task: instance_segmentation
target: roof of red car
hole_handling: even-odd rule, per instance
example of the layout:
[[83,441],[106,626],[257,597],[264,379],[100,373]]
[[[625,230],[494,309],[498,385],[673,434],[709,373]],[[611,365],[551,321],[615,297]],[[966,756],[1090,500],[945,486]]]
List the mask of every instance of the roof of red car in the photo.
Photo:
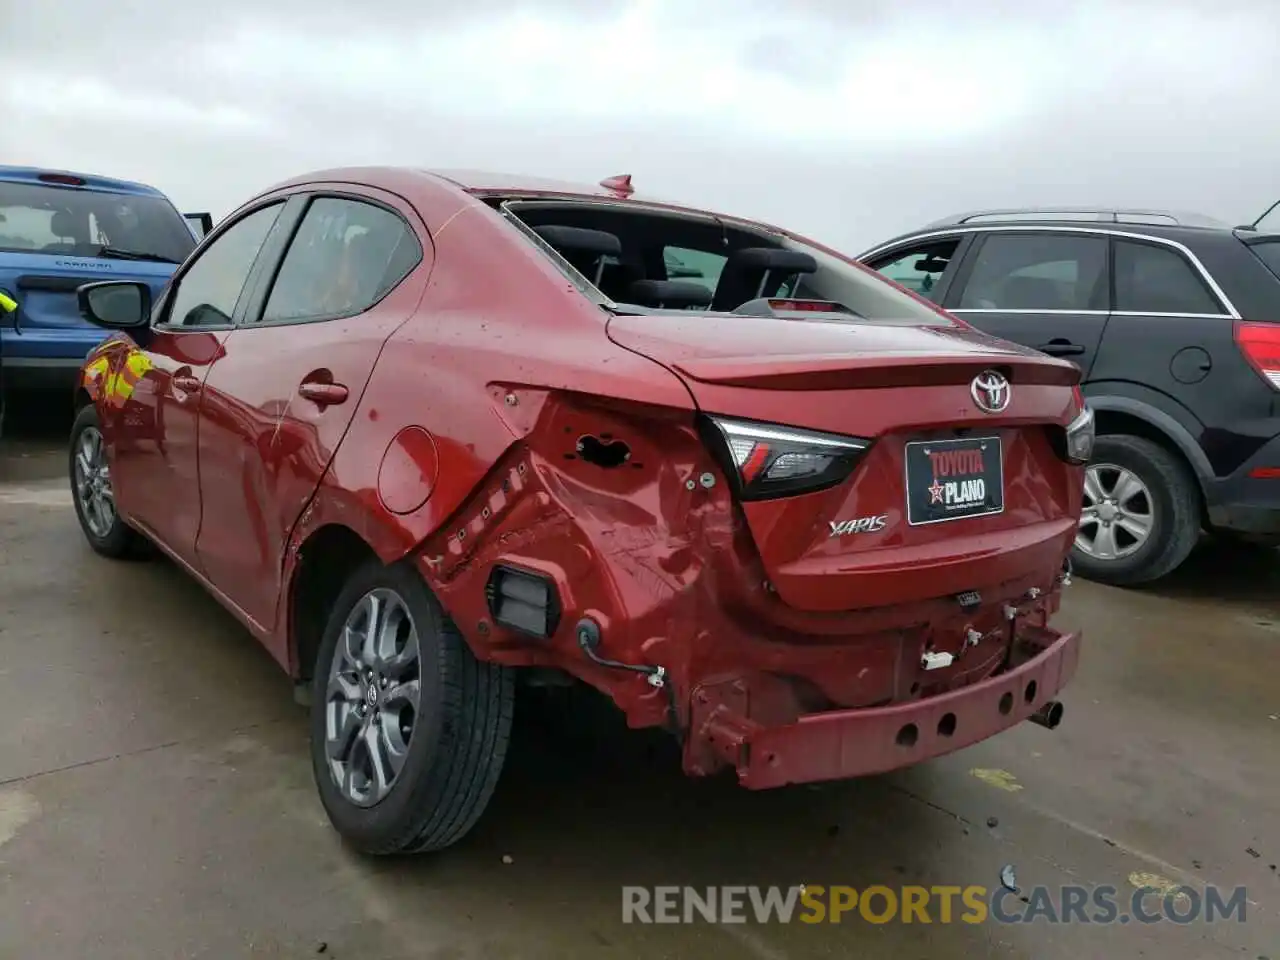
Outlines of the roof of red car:
[[363,183],[395,191],[406,188],[411,183],[424,177],[436,177],[447,181],[459,189],[473,193],[503,193],[562,196],[579,196],[620,201],[634,201],[658,205],[666,208],[716,216],[742,224],[769,229],[778,228],[748,218],[709,210],[705,208],[636,192],[626,195],[611,190],[599,183],[591,184],[518,174],[462,169],[431,169],[400,166],[363,166],[319,170],[300,175],[273,186],[271,190],[311,183],[327,181]]
[[[423,172],[449,180],[465,190],[477,192],[500,192],[504,191],[595,196],[609,198],[619,198],[618,194],[605,188],[599,184],[589,184],[525,175],[486,171],[459,169],[430,169]],[[633,193],[628,199],[648,199],[659,203],[658,198],[646,198]]]

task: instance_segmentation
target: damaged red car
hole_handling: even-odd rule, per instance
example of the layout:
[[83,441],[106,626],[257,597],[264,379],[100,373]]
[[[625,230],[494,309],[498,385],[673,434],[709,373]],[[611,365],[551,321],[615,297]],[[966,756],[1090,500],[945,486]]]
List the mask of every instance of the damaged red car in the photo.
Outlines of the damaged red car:
[[438,850],[462,838],[484,810],[504,762],[517,683],[536,674],[572,678],[608,695],[633,727],[665,727],[678,741],[690,776],[730,770],[750,789],[878,773],[948,753],[1030,718],[1054,727],[1063,710],[1056,697],[1076,669],[1080,637],[1050,627],[1068,571],[1094,429],[1073,365],[987,336],[834,251],[779,227],[636,197],[627,176],[587,187],[484,174],[367,168],[315,172],[262,193],[218,224],[153,303],[145,283],[101,282],[79,288],[80,310],[113,334],[85,360],[68,460],[76,510],[90,546],[111,558],[163,551],[230,609],[310,695],[312,755],[320,798],[335,828],[368,853]]

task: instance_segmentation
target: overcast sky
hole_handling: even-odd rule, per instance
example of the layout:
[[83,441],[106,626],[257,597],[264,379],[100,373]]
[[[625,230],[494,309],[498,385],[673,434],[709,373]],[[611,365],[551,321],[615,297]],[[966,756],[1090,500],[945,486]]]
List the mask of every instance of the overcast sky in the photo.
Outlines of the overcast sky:
[[481,168],[586,180],[629,171],[642,192],[778,222],[854,252],[897,232],[959,210],[1014,204],[1127,204],[1193,209],[1236,222],[1253,218],[1280,193],[1280,0],[1074,0],[901,0],[891,3],[850,0],[460,0],[225,0],[205,6],[173,0],[0,0],[0,162],[55,166],[142,180],[167,191],[181,208],[223,215],[259,189],[309,169],[349,163]]

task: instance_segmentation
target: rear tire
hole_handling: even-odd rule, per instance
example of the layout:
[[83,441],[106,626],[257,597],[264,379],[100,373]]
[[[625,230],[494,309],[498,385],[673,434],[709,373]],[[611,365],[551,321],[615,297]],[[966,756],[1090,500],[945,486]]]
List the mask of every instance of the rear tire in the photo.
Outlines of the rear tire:
[[68,454],[68,476],[77,517],[84,536],[93,550],[103,556],[114,559],[140,559],[152,555],[151,543],[122,520],[114,505],[114,493],[97,411],[90,403],[81,409],[73,422]]
[[[363,853],[375,855],[437,851],[457,843],[471,830],[487,806],[504,765],[513,716],[514,674],[510,668],[478,661],[417,572],[407,565],[385,566],[375,560],[353,573],[335,602],[317,655],[311,700],[311,749],[314,775],[323,806],[337,832]],[[380,650],[364,646],[358,639],[371,634],[384,639]]]
[[[1165,448],[1145,438],[1120,434],[1098,436],[1086,476],[1085,511],[1072,553],[1073,568],[1083,578],[1114,585],[1134,585],[1156,581],[1171,572],[1185,560],[1198,541],[1201,525],[1200,499],[1195,480],[1183,461]],[[1145,535],[1136,538],[1131,532],[1145,529]]]

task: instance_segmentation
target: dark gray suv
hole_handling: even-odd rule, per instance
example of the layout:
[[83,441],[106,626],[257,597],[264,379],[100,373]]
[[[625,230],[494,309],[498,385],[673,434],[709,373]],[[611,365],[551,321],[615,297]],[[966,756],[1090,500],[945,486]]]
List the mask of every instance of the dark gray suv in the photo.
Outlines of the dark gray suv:
[[1185,559],[1202,531],[1280,544],[1280,228],[1236,227],[1193,214],[1147,211],[1053,208],[985,211],[948,218],[877,245],[859,256],[865,264],[933,301],[985,332],[1070,360],[1081,367],[1083,392],[1096,413],[1098,438],[1086,477],[1085,508],[1072,558],[1079,573],[1092,579],[1118,584],[1142,583],[1165,576]]

